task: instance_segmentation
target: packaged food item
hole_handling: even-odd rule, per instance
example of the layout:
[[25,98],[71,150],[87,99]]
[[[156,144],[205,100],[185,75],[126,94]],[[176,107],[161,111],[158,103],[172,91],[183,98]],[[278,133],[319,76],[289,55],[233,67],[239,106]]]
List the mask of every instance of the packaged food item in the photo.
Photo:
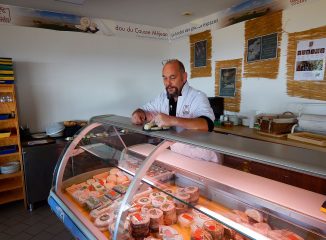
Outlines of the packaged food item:
[[102,179],[106,179],[109,174],[107,171],[102,173],[101,173],[93,176],[93,179],[97,180]]
[[86,206],[88,210],[92,210],[102,205],[101,201],[99,199],[92,196],[90,196],[87,200],[86,198],[85,204],[86,202]]
[[[186,193],[180,192],[179,191],[176,195],[176,199],[174,199],[174,204],[175,202],[176,207],[182,208],[186,208],[188,207],[187,203],[189,203],[190,197],[190,195]],[[180,200],[182,201],[179,201]]]
[[169,226],[161,225],[159,227],[159,238],[162,239],[172,239],[174,236],[179,235],[177,231],[173,228]]
[[75,201],[81,206],[84,206],[86,204],[86,200],[91,196],[90,193],[91,192],[87,189],[83,190],[77,190],[73,192],[72,196]]
[[161,196],[157,196],[151,199],[153,200],[151,201],[153,206],[157,208],[158,208],[163,204],[165,203],[166,199],[165,197],[160,195]]
[[108,181],[106,182],[111,182],[115,184],[117,183],[117,176],[115,175],[109,175],[106,180]]
[[146,213],[148,213],[149,210],[155,207],[151,204],[149,204],[147,205],[141,206],[141,212]]
[[193,186],[189,186],[189,187],[184,188],[185,193],[189,194],[190,196],[189,202],[194,205],[198,203],[199,197],[200,196],[198,187]]
[[196,225],[202,228],[204,224],[204,222],[208,221],[209,220],[213,220],[211,219],[206,215],[201,213],[197,213],[199,214],[195,215],[195,221],[194,221]]
[[206,231],[202,228],[196,224],[192,224],[191,227],[191,240],[213,240],[212,236]]
[[153,198],[160,196],[165,197],[165,194],[161,192],[153,192],[149,194],[149,198],[151,199],[155,199]]
[[281,240],[285,239],[283,240],[304,240],[303,238],[296,234],[290,231],[286,230],[284,232],[284,238]]
[[128,186],[121,184],[114,186],[113,189],[114,190],[117,192],[119,192],[121,194],[125,194],[128,188]]
[[167,225],[171,225],[176,223],[177,219],[175,205],[172,203],[164,203],[160,208],[163,212],[164,220],[164,224]]
[[260,212],[255,209],[247,209],[245,212],[245,213],[248,217],[250,222],[252,223],[263,222],[264,220],[263,216]]
[[143,206],[146,205],[151,204],[151,202],[150,198],[146,197],[142,197],[140,198],[136,201],[138,205],[139,204]]
[[73,193],[78,190],[83,190],[87,189],[89,185],[88,186],[87,182],[81,182],[83,183],[75,184],[74,184],[69,187],[68,187],[65,189],[67,193],[71,195],[71,197]]
[[90,214],[89,214],[92,220],[93,220],[99,216],[105,213],[109,212],[113,212],[113,209],[115,206],[112,201],[108,202],[107,202],[103,204],[97,208],[90,211]]
[[172,195],[174,195],[175,191],[171,188],[168,188],[164,189],[164,192],[168,193]]
[[165,202],[175,203],[174,202],[174,198],[168,195],[166,195],[165,198]]
[[[131,236],[131,231],[130,220],[128,217],[124,223],[124,224],[122,232],[119,236],[119,240],[131,240],[135,239]],[[115,227],[116,221],[114,221],[114,222],[110,224],[108,228],[109,232],[110,232],[111,238],[113,238]]]
[[145,238],[143,239],[145,240],[160,240],[160,239],[150,236]]
[[176,214],[179,216],[181,214],[188,212],[188,207],[184,206],[182,207],[176,207]]
[[191,227],[190,226],[194,221],[194,216],[192,214],[188,213],[183,213],[179,215],[178,219],[178,223],[179,223],[181,227],[187,228]]
[[249,223],[249,219],[246,213],[238,210],[232,210],[232,212],[239,216],[242,223]]
[[151,208],[153,209],[149,209],[148,212],[147,212],[150,218],[150,225],[149,225],[151,233],[152,232],[154,232],[154,233],[159,231],[159,225],[162,225],[164,221],[163,220],[163,212],[162,210],[155,208]]
[[110,175],[118,175],[116,174],[120,172],[121,171],[117,168],[111,168],[109,172]]
[[90,179],[86,180],[86,182],[89,186],[90,185],[96,182],[96,180],[94,179]]
[[260,222],[253,224],[253,229],[258,232],[264,235],[268,235],[268,232],[272,230],[270,226],[266,223]]
[[224,229],[224,236],[225,240],[233,239],[236,234],[236,231],[228,227],[224,226],[223,225]]
[[127,182],[129,182],[129,178],[127,176],[123,175],[121,176],[117,176],[116,181],[117,184],[123,184]]
[[91,184],[95,189],[97,191],[102,191],[106,190],[103,185],[102,185],[98,182],[95,181],[95,182]]
[[203,229],[210,233],[213,239],[214,240],[222,240],[224,235],[224,229],[223,225],[222,225],[217,222],[213,220],[209,220],[203,223]]
[[111,213],[104,213],[104,214],[97,217],[94,222],[94,225],[99,228],[100,231],[105,231],[107,230],[109,225],[113,222],[114,218],[114,215]]
[[149,234],[149,232],[150,218],[148,214],[139,213],[135,213],[130,215],[131,231],[131,235],[135,238],[144,238],[148,236]]
[[115,200],[119,198],[120,196],[121,198],[121,194],[113,190],[108,190],[105,192],[105,196],[111,199],[111,200]]
[[148,187],[147,190],[144,191],[136,194],[133,196],[133,201],[135,201],[140,198],[142,197],[149,196],[149,193],[150,195],[153,191],[151,187]]
[[112,190],[113,188],[116,184],[113,182],[108,182],[104,184],[105,189],[108,190]]

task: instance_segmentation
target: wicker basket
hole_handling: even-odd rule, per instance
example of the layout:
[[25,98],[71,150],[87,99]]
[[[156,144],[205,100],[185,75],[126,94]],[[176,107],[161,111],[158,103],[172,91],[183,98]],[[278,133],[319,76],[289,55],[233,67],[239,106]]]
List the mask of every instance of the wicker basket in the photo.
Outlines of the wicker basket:
[[285,113],[278,115],[262,115],[257,117],[257,121],[258,121],[260,127],[260,131],[273,134],[283,134],[290,133],[293,126],[297,123],[297,119],[295,115],[294,114],[289,112],[285,112]]

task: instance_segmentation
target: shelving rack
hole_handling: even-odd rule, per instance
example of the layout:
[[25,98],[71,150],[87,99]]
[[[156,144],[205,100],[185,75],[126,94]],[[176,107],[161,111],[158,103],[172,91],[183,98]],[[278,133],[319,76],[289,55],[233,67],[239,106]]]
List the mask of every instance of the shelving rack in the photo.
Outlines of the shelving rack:
[[14,80],[13,63],[11,58],[0,58],[0,109],[1,118],[0,121],[0,133],[10,132],[10,136],[0,136],[0,166],[13,161],[18,161],[20,164],[20,170],[17,172],[9,174],[0,173],[0,204],[3,204],[23,199],[26,207],[25,195],[24,180],[22,159],[18,117],[16,96]]

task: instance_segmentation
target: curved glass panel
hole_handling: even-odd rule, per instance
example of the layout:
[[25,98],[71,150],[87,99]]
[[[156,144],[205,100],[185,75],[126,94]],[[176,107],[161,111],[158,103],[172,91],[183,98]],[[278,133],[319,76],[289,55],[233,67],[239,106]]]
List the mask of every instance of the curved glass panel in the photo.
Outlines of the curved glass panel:
[[[55,193],[74,216],[94,239],[152,239],[148,237],[163,239],[320,239],[325,238],[325,221],[316,219],[286,205],[281,196],[276,202],[274,191],[280,193],[278,187],[284,189],[285,198],[288,191],[294,194],[301,193],[300,189],[224,166],[222,154],[204,145],[185,144],[186,140],[168,137],[150,132],[146,132],[132,125],[118,124],[102,121],[95,121],[82,129],[66,149],[58,166],[55,178],[56,180]],[[316,194],[308,196],[314,196],[316,203],[324,196]]]

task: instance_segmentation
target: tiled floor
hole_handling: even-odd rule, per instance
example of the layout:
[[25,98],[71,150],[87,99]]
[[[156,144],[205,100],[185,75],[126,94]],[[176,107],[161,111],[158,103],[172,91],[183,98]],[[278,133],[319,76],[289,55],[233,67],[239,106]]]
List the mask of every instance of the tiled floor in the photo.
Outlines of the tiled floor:
[[69,240],[74,239],[73,237],[63,224],[50,209],[46,202],[39,204],[39,206],[35,206],[34,210],[30,212],[25,209],[22,201],[19,201],[7,204],[0,205],[0,240],[50,240],[48,239]]

